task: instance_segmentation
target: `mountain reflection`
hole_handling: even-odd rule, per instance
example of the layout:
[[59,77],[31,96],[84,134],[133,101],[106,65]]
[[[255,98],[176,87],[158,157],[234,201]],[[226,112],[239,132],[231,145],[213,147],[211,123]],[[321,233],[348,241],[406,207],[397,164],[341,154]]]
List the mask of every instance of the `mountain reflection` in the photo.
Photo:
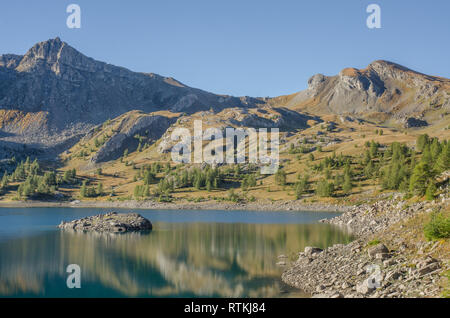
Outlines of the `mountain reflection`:
[[[278,256],[283,254],[294,261],[298,252],[308,245],[324,247],[337,243],[347,242],[350,238],[338,229],[322,224],[305,225],[283,224],[178,223],[156,223],[152,232],[145,234],[135,233],[120,235],[50,231],[36,236],[15,239],[0,243],[0,296],[90,297],[118,297],[122,296],[141,297],[278,297],[283,286],[280,281],[282,269],[276,265]],[[70,264],[78,264],[81,268],[81,289],[71,290],[66,287],[66,267]]]

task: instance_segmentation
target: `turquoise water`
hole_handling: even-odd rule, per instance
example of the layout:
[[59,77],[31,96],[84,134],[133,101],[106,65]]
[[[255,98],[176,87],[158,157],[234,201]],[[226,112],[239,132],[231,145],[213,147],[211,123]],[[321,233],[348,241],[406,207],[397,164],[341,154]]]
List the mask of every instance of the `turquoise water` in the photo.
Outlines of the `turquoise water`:
[[[59,208],[0,208],[0,297],[299,297],[304,296],[301,292],[290,289],[281,282],[280,278],[283,268],[275,263],[280,261],[277,257],[282,254],[288,256],[288,261],[296,259],[298,252],[306,246],[317,246],[324,247],[337,243],[345,243],[351,239],[347,234],[331,226],[317,223],[319,219],[336,216],[334,213],[304,212],[195,211],[138,210],[139,213],[152,221],[155,230],[145,234],[133,233],[117,235],[94,233],[75,233],[60,231],[55,227],[63,220],[67,221],[108,211],[103,209]],[[66,269],[69,264],[78,264],[81,270],[81,289],[69,289],[66,284],[67,274]],[[136,210],[115,210],[119,212],[136,212]]]

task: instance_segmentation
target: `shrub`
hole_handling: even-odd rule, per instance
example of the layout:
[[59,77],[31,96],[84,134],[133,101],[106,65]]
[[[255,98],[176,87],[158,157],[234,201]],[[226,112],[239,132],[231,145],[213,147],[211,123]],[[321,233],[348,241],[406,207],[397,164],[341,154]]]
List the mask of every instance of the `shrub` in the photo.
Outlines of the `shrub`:
[[450,217],[445,217],[442,213],[438,213],[434,212],[432,216],[431,221],[424,226],[424,231],[425,237],[429,240],[434,240],[441,239],[450,238]]
[[275,176],[275,180],[277,184],[282,186],[286,185],[286,172],[283,170],[279,169],[276,173]]
[[379,244],[380,242],[380,240],[376,239],[373,240],[367,243],[367,246],[374,246]]
[[331,182],[327,182],[327,180],[323,179],[317,183],[316,194],[321,197],[330,197],[333,195],[334,191],[334,184]]

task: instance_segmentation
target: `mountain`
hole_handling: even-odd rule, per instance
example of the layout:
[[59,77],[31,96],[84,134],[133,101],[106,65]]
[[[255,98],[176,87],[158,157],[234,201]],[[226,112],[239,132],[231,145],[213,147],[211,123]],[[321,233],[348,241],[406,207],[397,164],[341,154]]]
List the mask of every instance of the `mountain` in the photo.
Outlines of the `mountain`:
[[119,67],[97,61],[82,54],[58,38],[35,44],[24,56],[9,54],[0,56],[0,129],[8,135],[8,140],[26,144],[35,144],[39,146],[51,146],[60,145],[89,131],[93,126],[132,110],[151,112],[162,110],[191,113],[201,110],[221,110],[228,107],[255,107],[261,100],[246,97],[240,98],[214,94],[186,86],[172,78],[164,77],[156,74],[138,73]]
[[357,117],[377,119],[381,122],[391,119],[406,123],[414,118],[417,123],[426,118],[428,112],[439,110],[442,118],[450,109],[450,79],[425,75],[388,61],[379,60],[370,64],[364,69],[349,68],[343,69],[337,76],[326,76],[322,74],[316,74],[309,79],[307,89],[291,95],[274,98],[270,103],[287,107],[300,111],[306,111],[317,114],[328,114],[353,115]]
[[[308,80],[308,89],[291,95],[269,98],[236,97],[211,93],[187,86],[174,79],[151,73],[135,72],[89,58],[58,38],[35,44],[25,55],[7,54],[0,56],[0,159],[8,158],[16,154],[38,155],[52,157],[69,149],[99,125],[133,111],[139,111],[143,114],[137,117],[149,127],[157,127],[158,132],[149,139],[163,135],[162,128],[172,125],[172,116],[190,116],[200,112],[210,111],[214,114],[219,114],[221,125],[236,123],[232,116],[243,117],[238,126],[284,127],[288,129],[305,129],[308,119],[323,120],[316,116],[335,115],[347,116],[393,126],[401,124],[405,127],[422,126],[441,122],[443,128],[450,112],[450,79],[425,75],[391,62],[375,61],[364,69],[346,68],[335,76],[315,75]],[[127,127],[125,140],[119,135],[120,144],[133,140],[130,132],[142,130],[137,122],[135,127]],[[155,122],[154,112],[169,112],[160,126]],[[116,151],[121,152],[121,145]]]

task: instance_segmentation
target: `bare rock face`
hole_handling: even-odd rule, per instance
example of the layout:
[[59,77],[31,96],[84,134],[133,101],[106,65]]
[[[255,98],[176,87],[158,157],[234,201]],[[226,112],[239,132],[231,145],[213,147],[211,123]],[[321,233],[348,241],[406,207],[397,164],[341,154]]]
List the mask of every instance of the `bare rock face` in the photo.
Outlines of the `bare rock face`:
[[425,112],[431,110],[450,110],[450,80],[446,78],[424,75],[392,62],[380,60],[369,64],[366,69],[345,68],[337,76],[325,76],[321,74],[315,75],[309,79],[307,89],[292,95],[287,99],[280,99],[280,105],[295,109],[310,110],[314,112],[329,113],[342,115],[350,114],[362,117],[374,114],[381,113],[388,117],[400,120],[410,117],[419,117]]
[[152,223],[147,219],[136,213],[124,214],[119,214],[115,212],[111,212],[109,213],[92,216],[68,222],[61,222],[58,228],[65,230],[82,231],[87,232],[92,231],[99,232],[120,233],[152,230]]
[[[162,110],[190,113],[211,108],[218,110],[230,107],[253,107],[264,102],[260,99],[231,97],[214,94],[186,86],[174,79],[150,73],[137,73],[124,68],[97,61],[82,54],[58,38],[35,44],[24,56],[9,54],[0,56],[0,131],[11,134],[1,139],[28,144],[34,144],[44,147],[59,145],[75,137],[79,138],[95,126],[132,110],[151,112]],[[11,117],[8,111],[15,111],[19,116]]]
[[178,118],[177,122],[168,129],[161,138],[158,147],[159,153],[167,153],[171,151],[174,145],[180,142],[179,140],[171,140],[172,131],[178,128],[188,128],[191,132],[191,136],[183,136],[186,143],[192,142],[193,138],[193,134],[194,120],[202,120],[205,126],[211,126],[220,130],[222,136],[225,137],[227,128],[245,129],[249,128],[253,128],[257,130],[261,128],[269,128],[267,129],[277,128],[281,130],[290,130],[302,128],[303,129],[308,127],[308,121],[321,121],[319,117],[301,113],[282,107],[275,107],[266,106],[255,109],[237,108],[239,107],[228,108],[218,113],[207,111],[199,112],[189,116],[183,116]]
[[158,140],[163,135],[173,122],[175,122],[176,118],[169,118],[164,116],[143,114],[136,119],[132,117],[126,118],[121,124],[119,128],[104,145],[103,144],[91,159],[91,163],[99,163],[117,159],[122,155],[126,149],[131,152],[135,151],[137,149],[139,142],[134,136],[137,135],[141,135],[145,136],[146,140]]

